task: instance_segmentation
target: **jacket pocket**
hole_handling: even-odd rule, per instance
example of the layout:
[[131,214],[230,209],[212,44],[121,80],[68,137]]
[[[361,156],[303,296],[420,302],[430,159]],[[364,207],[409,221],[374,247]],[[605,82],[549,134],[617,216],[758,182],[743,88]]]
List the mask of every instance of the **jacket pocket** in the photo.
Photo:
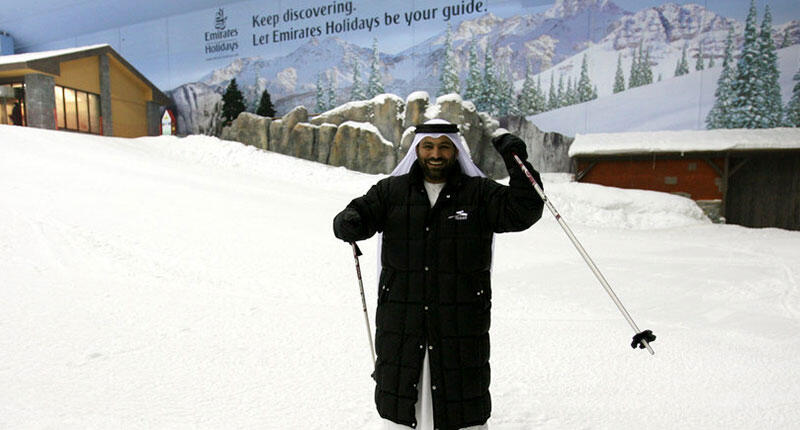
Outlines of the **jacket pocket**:
[[379,279],[378,304],[384,303],[388,298],[390,290],[392,285],[392,281],[394,274],[394,270],[390,268],[385,267],[381,269],[381,274]]
[[491,306],[491,298],[492,290],[491,292],[490,271],[483,271],[474,274],[470,282],[477,302],[481,303],[482,307],[488,310]]

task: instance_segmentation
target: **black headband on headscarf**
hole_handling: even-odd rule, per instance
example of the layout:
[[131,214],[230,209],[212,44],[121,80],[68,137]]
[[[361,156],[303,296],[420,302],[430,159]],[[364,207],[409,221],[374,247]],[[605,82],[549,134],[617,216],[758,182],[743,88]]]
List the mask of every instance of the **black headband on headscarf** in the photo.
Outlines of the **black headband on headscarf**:
[[458,126],[455,124],[420,124],[415,126],[415,133],[440,133],[444,134],[453,133],[458,133]]

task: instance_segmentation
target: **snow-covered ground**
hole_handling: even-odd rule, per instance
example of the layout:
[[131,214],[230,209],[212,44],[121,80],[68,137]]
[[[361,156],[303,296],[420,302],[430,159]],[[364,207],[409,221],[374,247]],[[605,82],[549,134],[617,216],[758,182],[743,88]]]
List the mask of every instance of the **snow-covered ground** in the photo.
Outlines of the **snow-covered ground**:
[[[369,352],[350,247],[332,238],[331,218],[379,178],[270,153],[208,137],[117,139],[0,125],[0,428],[183,428],[372,429],[380,423],[374,410]],[[691,201],[676,196],[566,182],[561,176],[545,176],[545,188],[641,327],[655,330],[655,356],[629,348],[632,332],[549,214],[527,232],[497,236],[495,248],[492,363],[493,429],[655,428],[788,429],[800,428],[800,232],[710,224]],[[375,303],[375,240],[364,242],[363,268],[372,317]]]

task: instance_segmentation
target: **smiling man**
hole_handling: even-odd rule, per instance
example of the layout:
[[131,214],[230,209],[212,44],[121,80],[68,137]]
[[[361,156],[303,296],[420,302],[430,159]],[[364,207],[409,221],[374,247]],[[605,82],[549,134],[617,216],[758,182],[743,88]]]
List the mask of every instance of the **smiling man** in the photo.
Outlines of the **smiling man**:
[[[526,230],[542,216],[543,202],[512,157],[515,153],[524,161],[527,157],[525,142],[509,133],[493,138],[492,143],[503,158],[510,175],[509,187],[486,178],[470,158],[468,148],[459,134],[457,125],[438,119],[416,126],[414,139],[408,153],[388,178],[381,180],[363,196],[355,199],[335,217],[333,225],[336,237],[347,242],[364,240],[381,231],[379,292],[376,319],[376,407],[387,429],[486,429],[491,411],[489,353],[489,336],[491,297],[490,272],[492,261],[493,234]],[[541,185],[538,174],[526,160],[525,165]]]

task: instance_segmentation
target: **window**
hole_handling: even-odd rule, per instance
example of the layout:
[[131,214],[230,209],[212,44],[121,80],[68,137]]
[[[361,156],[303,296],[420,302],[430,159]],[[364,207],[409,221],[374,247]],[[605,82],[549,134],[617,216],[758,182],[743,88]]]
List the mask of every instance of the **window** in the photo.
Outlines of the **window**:
[[77,91],[76,96],[78,112],[78,127],[79,131],[85,132],[89,132],[89,113],[88,98],[86,92]]
[[64,93],[62,88],[56,86],[55,89],[56,120],[56,127],[60,129],[66,127],[65,123],[64,100]]
[[69,88],[59,86],[55,86],[56,120],[57,126],[64,129],[97,134],[101,134],[101,130],[100,99],[99,95]]
[[64,91],[65,111],[66,121],[66,128],[72,130],[77,130],[77,109],[74,90],[65,88]]
[[24,93],[24,85],[19,83],[0,85],[0,124],[13,125],[27,125],[27,114]]
[[89,121],[90,133],[101,134],[100,115],[100,99],[98,95],[90,93],[88,93],[89,101]]

